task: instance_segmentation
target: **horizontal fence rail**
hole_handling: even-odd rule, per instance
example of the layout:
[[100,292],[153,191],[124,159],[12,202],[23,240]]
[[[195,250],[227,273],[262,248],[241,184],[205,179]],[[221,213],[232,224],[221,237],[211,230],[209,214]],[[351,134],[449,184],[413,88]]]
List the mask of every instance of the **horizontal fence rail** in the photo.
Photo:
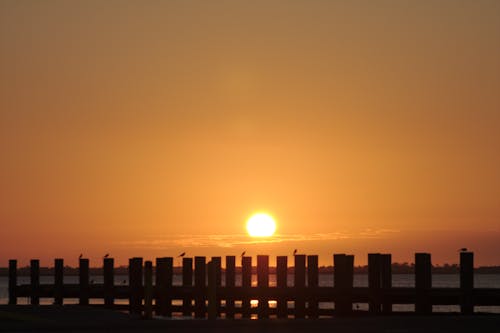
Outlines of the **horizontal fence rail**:
[[[252,286],[252,257],[241,257],[241,283],[236,286],[236,256],[225,257],[225,271],[222,270],[222,257],[212,257],[208,263],[206,257],[182,258],[182,285],[173,285],[174,266],[172,257],[157,258],[153,269],[153,263],[139,258],[130,258],[128,285],[114,285],[114,258],[103,258],[103,283],[96,284],[89,281],[89,260],[84,258],[79,259],[79,275],[77,284],[63,284],[64,260],[59,258],[54,260],[54,284],[40,284],[40,266],[38,260],[30,260],[30,285],[17,285],[17,260],[9,260],[9,304],[16,305],[18,297],[28,297],[31,305],[40,305],[40,298],[52,298],[55,305],[63,305],[66,298],[77,298],[80,305],[102,306],[112,309],[128,310],[131,315],[151,318],[153,314],[169,317],[173,315],[192,316],[196,318],[248,318],[252,317],[267,318],[271,316],[281,318],[317,318],[321,316],[345,316],[357,311],[354,304],[367,303],[369,314],[392,313],[394,304],[414,304],[416,314],[431,314],[433,305],[459,305],[463,314],[472,314],[475,306],[500,306],[500,289],[484,288],[473,288],[473,252],[460,252],[460,288],[432,288],[431,255],[427,253],[415,253],[415,288],[392,287],[391,254],[368,254],[368,287],[353,287],[354,255],[334,254],[333,259],[334,266],[333,287],[319,286],[318,255],[294,255],[293,286],[287,285],[288,269],[288,256],[278,256],[276,262],[276,286],[269,286],[269,255],[257,255],[256,275],[257,284]],[[92,305],[89,299],[102,299],[102,305]],[[334,305],[328,308],[321,307],[322,302]],[[128,300],[128,304],[121,304],[116,300]],[[270,301],[275,302],[275,306],[269,306]],[[222,273],[225,278],[222,285]]]

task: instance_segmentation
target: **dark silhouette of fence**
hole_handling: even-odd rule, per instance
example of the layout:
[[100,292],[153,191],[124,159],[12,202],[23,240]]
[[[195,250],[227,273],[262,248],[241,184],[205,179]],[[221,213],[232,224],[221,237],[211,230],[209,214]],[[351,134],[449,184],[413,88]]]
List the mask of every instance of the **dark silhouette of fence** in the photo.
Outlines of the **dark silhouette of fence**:
[[[500,289],[473,288],[473,252],[460,252],[460,288],[432,288],[431,254],[418,252],[415,256],[415,288],[392,287],[391,254],[368,254],[368,287],[353,287],[353,255],[337,254],[333,256],[334,266],[333,287],[319,286],[318,255],[294,255],[293,286],[287,285],[288,262],[287,256],[278,256],[276,268],[276,286],[269,286],[269,256],[258,255],[256,269],[257,285],[252,287],[252,257],[241,257],[241,284],[236,286],[236,258],[230,255],[225,258],[225,282],[222,286],[221,257],[212,257],[210,262],[206,263],[206,257],[195,257],[193,271],[193,258],[182,258],[182,286],[173,285],[173,257],[156,258],[155,284],[153,284],[153,265],[151,261],[143,262],[143,258],[130,258],[129,263],[129,285],[114,285],[114,258],[103,258],[103,284],[89,284],[89,260],[81,258],[79,262],[79,284],[63,284],[63,259],[54,259],[54,284],[40,284],[39,260],[30,260],[30,285],[17,285],[17,260],[9,260],[9,304],[17,304],[17,297],[29,297],[31,305],[38,305],[41,297],[53,299],[55,305],[62,305],[64,298],[78,298],[81,305],[89,305],[89,299],[103,299],[105,308],[128,309],[132,315],[151,317],[154,311],[157,315],[168,316],[175,314],[199,318],[236,317],[249,318],[252,314],[264,319],[273,316],[280,318],[317,318],[321,316],[348,315],[353,314],[353,303],[368,303],[368,314],[392,313],[393,304],[414,304],[416,314],[432,314],[432,305],[460,305],[462,314],[472,314],[475,305],[500,305]],[[325,308],[318,306],[323,302],[333,303],[335,307]],[[117,299],[128,299],[128,305],[116,304]],[[276,307],[269,307],[269,300],[276,301]],[[251,307],[251,300],[259,301],[256,307]]]

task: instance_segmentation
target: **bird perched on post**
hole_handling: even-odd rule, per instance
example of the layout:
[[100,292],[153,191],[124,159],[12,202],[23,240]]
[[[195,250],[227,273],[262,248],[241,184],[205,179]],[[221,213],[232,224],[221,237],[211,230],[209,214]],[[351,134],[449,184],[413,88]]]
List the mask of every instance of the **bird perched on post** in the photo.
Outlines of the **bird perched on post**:
[[79,259],[82,259],[83,255],[84,254],[80,254],[79,257]]
[[104,255],[104,258],[108,258],[109,257],[109,253],[108,253]]
[[244,251],[241,253],[241,257],[243,257],[246,253],[246,251]]
[[294,257],[297,253],[297,249],[296,248],[293,252]]
[[468,249],[466,248],[462,248],[458,251],[463,252],[467,252]]
[[186,254],[186,252],[182,252],[179,256],[178,254],[178,257],[184,257]]

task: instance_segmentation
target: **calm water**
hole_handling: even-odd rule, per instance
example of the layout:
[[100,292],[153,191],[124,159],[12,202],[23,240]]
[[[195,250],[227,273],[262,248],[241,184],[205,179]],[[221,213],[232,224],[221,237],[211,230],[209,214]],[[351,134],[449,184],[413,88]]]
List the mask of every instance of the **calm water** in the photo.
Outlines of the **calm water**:
[[[474,286],[477,288],[500,288],[500,274],[475,274],[474,279]],[[433,274],[433,287],[454,288],[459,287],[459,274]],[[413,274],[394,274],[392,278],[392,283],[394,287],[414,287],[415,282]],[[8,277],[0,277],[0,304],[7,304],[8,290]],[[366,274],[356,274],[354,277],[354,287],[368,287],[368,278]],[[319,286],[333,286],[333,274],[319,274]],[[447,312],[460,311],[459,306],[443,306],[435,305],[432,311],[439,312]],[[476,306],[474,311],[500,313],[500,306]],[[115,285],[124,285],[128,284],[128,276],[124,275],[115,276]],[[414,311],[414,305],[394,305],[394,311]],[[48,284],[53,283],[53,276],[40,276],[40,284]],[[63,282],[73,284],[78,283],[78,276],[65,276]],[[22,276],[18,278],[18,284],[29,284],[29,277]],[[90,279],[95,283],[103,283],[103,276],[91,276]],[[174,285],[181,285],[182,276],[176,274],[173,281]],[[270,274],[269,281],[271,286],[276,285],[276,275]],[[73,304],[78,303],[78,299],[65,299],[65,304]],[[41,299],[41,304],[51,304],[53,299]],[[27,304],[27,298],[18,298],[19,304]],[[241,275],[236,275],[236,284],[241,286]],[[288,285],[293,285],[293,275],[288,275]],[[367,304],[358,304],[359,309],[364,310],[368,308]],[[326,303],[319,306],[329,308],[334,304]],[[257,285],[256,276],[252,275],[252,284]],[[91,303],[98,304],[102,303],[102,300],[91,300]],[[271,300],[270,307],[275,306]],[[222,282],[224,285],[224,276],[222,276]],[[127,300],[117,301],[127,303]],[[252,305],[257,305],[254,301]]]

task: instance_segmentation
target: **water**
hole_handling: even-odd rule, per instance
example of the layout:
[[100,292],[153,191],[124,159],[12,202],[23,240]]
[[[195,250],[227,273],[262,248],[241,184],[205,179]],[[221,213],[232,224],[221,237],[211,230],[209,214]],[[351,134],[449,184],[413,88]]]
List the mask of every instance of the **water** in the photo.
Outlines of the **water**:
[[[474,274],[474,288],[496,288],[500,289],[500,274]],[[442,288],[459,288],[459,274],[433,274],[432,279],[432,286]],[[392,285],[395,287],[415,287],[414,274],[393,274],[392,279]],[[7,304],[8,300],[8,278],[2,276],[0,279],[0,304]],[[354,274],[354,287],[368,287],[368,276],[365,274]],[[460,306],[448,306],[436,305],[432,307],[434,312],[460,312]],[[333,286],[333,274],[319,274],[319,286]],[[475,306],[475,312],[485,312],[500,313],[500,306]],[[124,275],[117,275],[115,278],[115,285],[128,285],[128,276]],[[394,311],[414,311],[414,305],[394,305]],[[78,276],[64,276],[64,283],[73,284],[78,284]],[[40,276],[40,284],[52,284],[54,280],[53,276]],[[29,276],[18,276],[18,284],[29,284],[30,280]],[[181,285],[182,281],[182,276],[176,273],[173,278],[174,285]],[[91,276],[90,278],[95,284],[103,283],[103,276]],[[271,286],[276,286],[276,275],[270,273],[269,282]],[[64,304],[77,304],[79,299],[64,299]],[[354,306],[364,311],[368,309],[368,305],[361,303]],[[45,298],[41,298],[41,304],[51,304],[53,299]],[[333,307],[333,303],[320,303],[320,308],[329,308]],[[18,304],[28,304],[28,298],[18,298]],[[290,287],[293,283],[293,274],[288,274],[288,283]],[[241,285],[241,275],[236,274],[236,285]],[[99,299],[92,299],[91,304],[101,304],[104,302]],[[256,286],[257,282],[255,273],[252,277],[252,285]],[[116,303],[127,303],[127,300],[117,300]],[[270,301],[270,307],[276,306],[275,302]],[[224,274],[222,274],[222,282],[224,285]],[[257,306],[256,300],[251,306]]]

